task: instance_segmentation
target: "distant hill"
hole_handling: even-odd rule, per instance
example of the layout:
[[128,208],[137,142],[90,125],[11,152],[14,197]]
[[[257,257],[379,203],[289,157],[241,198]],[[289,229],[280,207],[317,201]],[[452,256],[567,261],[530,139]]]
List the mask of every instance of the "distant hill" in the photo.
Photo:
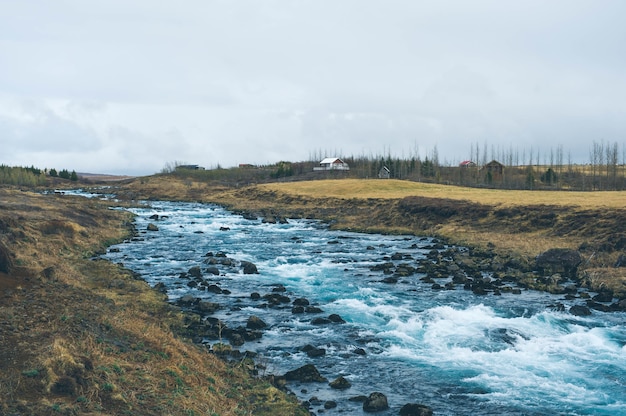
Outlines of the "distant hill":
[[84,173],[80,172],[76,174],[82,179],[89,181],[99,182],[104,181],[104,182],[115,181],[120,181],[135,178],[135,176],[123,175],[102,174],[88,173]]

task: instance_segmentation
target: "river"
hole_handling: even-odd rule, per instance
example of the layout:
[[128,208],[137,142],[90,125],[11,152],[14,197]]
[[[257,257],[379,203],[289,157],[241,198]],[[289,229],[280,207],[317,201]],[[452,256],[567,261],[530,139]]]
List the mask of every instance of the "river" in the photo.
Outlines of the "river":
[[[418,272],[391,284],[383,282],[384,274],[371,268],[384,262],[416,264],[435,248],[446,249],[427,238],[331,231],[321,222],[291,218],[287,224],[270,224],[236,215],[218,206],[195,203],[150,202],[145,208],[133,208],[140,237],[113,247],[104,257],[139,273],[151,285],[163,284],[172,303],[189,294],[221,305],[213,315],[233,327],[244,325],[252,314],[269,324],[262,337],[239,348],[258,353],[256,360],[265,365],[267,373],[282,374],[311,362],[330,381],[342,376],[352,384],[348,390],[329,389],[328,383],[287,383],[300,400],[314,399],[311,411],[327,414],[363,414],[362,404],[348,398],[380,391],[387,396],[390,408],[379,415],[396,415],[405,403],[421,403],[431,407],[437,415],[626,415],[626,314],[593,311],[592,316],[579,317],[566,312],[570,306],[585,303],[580,299],[565,300],[563,296],[523,290],[521,294],[506,293],[478,296],[458,285],[452,290],[433,290]],[[304,298],[324,312],[293,314],[291,304],[268,308],[265,301],[251,297],[251,293],[267,294],[283,288],[290,299]],[[258,275],[222,270],[220,276],[206,273],[208,252],[255,263]],[[188,285],[189,280],[179,277],[194,266],[201,266],[204,280],[224,290],[218,294]],[[346,323],[313,324],[311,319],[337,313]],[[325,350],[325,354],[313,359],[302,350],[306,344]],[[324,410],[323,402],[336,401],[337,407]],[[146,231],[149,222],[156,224],[159,231]],[[552,306],[559,303],[565,305],[564,311]]]

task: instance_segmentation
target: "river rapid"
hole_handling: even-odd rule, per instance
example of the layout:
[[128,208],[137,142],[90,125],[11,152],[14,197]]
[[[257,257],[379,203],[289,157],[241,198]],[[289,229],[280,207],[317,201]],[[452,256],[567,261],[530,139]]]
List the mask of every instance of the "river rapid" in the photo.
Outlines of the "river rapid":
[[[302,400],[311,400],[311,411],[327,414],[363,414],[362,403],[348,399],[378,391],[387,396],[390,408],[379,415],[396,415],[405,403],[421,403],[431,407],[436,415],[626,415],[626,314],[594,311],[591,316],[579,317],[566,312],[572,305],[585,303],[580,299],[565,300],[563,296],[531,291],[478,296],[458,285],[451,290],[433,290],[420,273],[400,278],[397,283],[383,283],[384,273],[371,268],[384,262],[414,264],[426,258],[433,249],[447,249],[427,238],[331,231],[322,223],[310,220],[290,219],[287,224],[271,224],[237,215],[217,206],[195,203],[152,202],[144,208],[132,208],[139,237],[112,247],[104,257],[137,272],[150,284],[164,286],[172,303],[188,295],[221,305],[219,310],[209,316],[225,321],[229,327],[245,326],[248,318],[254,314],[268,324],[261,337],[238,348],[258,353],[255,360],[265,366],[264,373],[280,375],[312,362],[329,382],[342,375],[352,386],[345,390],[330,389],[327,383],[288,382],[287,387]],[[291,304],[274,307],[250,295],[255,292],[262,296],[283,287],[290,301],[303,297],[324,312],[293,314]],[[206,254],[210,252],[257,265],[258,275],[223,269],[219,275],[207,274]],[[179,277],[195,265],[201,268],[204,280],[221,288],[223,293],[210,292],[201,287],[189,287],[189,280]],[[346,323],[313,324],[311,319],[338,314]],[[326,352],[312,359],[303,349],[308,344]],[[323,403],[335,400],[337,407],[325,410]],[[159,231],[146,231],[149,223],[154,223]],[[443,287],[450,279],[438,281]],[[219,341],[205,340],[209,345]]]

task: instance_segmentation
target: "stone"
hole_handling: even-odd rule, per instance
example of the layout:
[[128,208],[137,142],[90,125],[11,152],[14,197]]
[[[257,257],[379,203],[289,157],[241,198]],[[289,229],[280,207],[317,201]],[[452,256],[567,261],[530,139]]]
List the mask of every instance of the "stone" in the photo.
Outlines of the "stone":
[[201,278],[202,276],[201,268],[198,266],[194,266],[190,268],[187,273],[191,276],[195,278]]
[[433,410],[429,407],[425,405],[412,403],[408,403],[403,406],[400,410],[399,416],[433,416]]
[[560,273],[569,278],[575,278],[578,267],[582,261],[582,258],[579,252],[575,250],[562,248],[553,248],[542,253],[537,256],[535,264],[537,269],[545,276],[549,276],[556,273]]
[[208,313],[213,313],[219,309],[220,305],[216,303],[204,301],[199,301],[197,305],[196,304],[196,308],[199,312]]
[[337,314],[332,314],[328,316],[328,318],[329,320],[334,323],[338,323],[342,324],[347,322],[341,318],[341,316]]
[[377,392],[372,392],[367,398],[363,404],[363,411],[372,413],[381,411],[385,410],[389,408],[387,398],[383,393]]
[[147,227],[147,230],[150,231],[159,231],[159,229],[155,224],[151,223],[149,223]]
[[253,315],[248,318],[247,322],[246,327],[250,329],[263,329],[267,327],[268,325],[262,320],[258,317],[254,315]]
[[289,371],[284,375],[285,379],[289,381],[312,382],[325,382],[328,380],[322,376],[317,369],[313,364],[307,364],[295,370]]
[[336,408],[337,406],[337,402],[333,400],[329,400],[324,403],[324,408],[328,410],[331,409]]
[[205,271],[210,274],[215,275],[219,275],[220,273],[219,269],[215,266],[211,266],[207,268],[206,267]]
[[366,351],[362,348],[358,347],[360,348],[355,348],[352,352],[357,355],[362,355],[362,356],[366,355]]
[[580,305],[575,305],[571,307],[569,311],[571,315],[578,316],[587,316],[591,315],[591,311],[588,307]]
[[258,274],[258,270],[256,265],[254,263],[246,261],[241,261],[241,266],[244,274]]
[[343,390],[347,389],[351,387],[351,383],[345,378],[343,376],[339,376],[339,377],[329,383],[329,386],[334,389]]

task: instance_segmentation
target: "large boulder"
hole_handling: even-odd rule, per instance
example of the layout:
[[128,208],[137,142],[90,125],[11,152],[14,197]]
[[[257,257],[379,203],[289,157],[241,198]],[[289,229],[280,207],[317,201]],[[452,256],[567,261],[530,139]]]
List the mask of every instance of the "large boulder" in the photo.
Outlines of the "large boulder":
[[579,252],[575,250],[562,248],[554,248],[546,251],[537,256],[536,261],[536,268],[545,276],[550,276],[559,273],[569,278],[575,278],[578,267],[582,261],[582,258]]
[[288,380],[304,382],[325,382],[328,380],[322,376],[317,369],[313,364],[307,364],[295,370],[290,371],[285,374],[285,379]]
[[367,398],[363,404],[363,410],[366,412],[377,412],[385,410],[389,408],[387,398],[383,393],[377,392],[372,392]]

